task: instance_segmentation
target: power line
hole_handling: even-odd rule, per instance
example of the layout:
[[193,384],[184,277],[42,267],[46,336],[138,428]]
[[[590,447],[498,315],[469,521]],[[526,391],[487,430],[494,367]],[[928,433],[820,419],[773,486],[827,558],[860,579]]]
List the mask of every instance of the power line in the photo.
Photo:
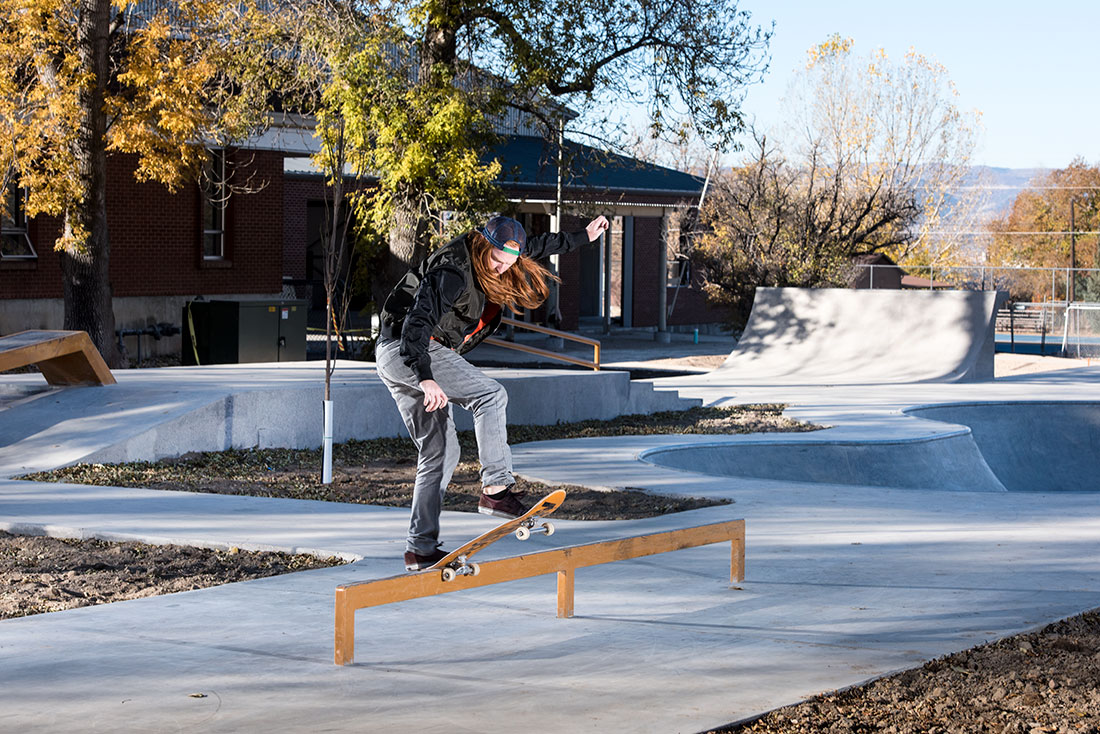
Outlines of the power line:
[[[1012,191],[1033,190],[1100,190],[1100,185],[1084,186],[1037,186],[1025,184],[1018,185],[1000,184],[994,185],[969,185],[952,187],[952,190],[1008,190]],[[918,185],[913,188],[925,189],[932,188],[938,189],[940,186],[928,185]]]
[[936,231],[929,231],[924,234],[945,235],[990,236],[1013,235],[1025,235],[1029,236],[1036,235],[1100,235],[1100,231],[1084,231],[1080,230],[1072,231],[1011,231],[1005,232],[983,231],[955,231],[940,230]]
[[995,190],[1094,190],[1100,189],[1100,185],[1080,186],[1045,186],[997,184],[999,185],[984,185],[962,186],[956,188],[968,190],[980,190],[984,189]]

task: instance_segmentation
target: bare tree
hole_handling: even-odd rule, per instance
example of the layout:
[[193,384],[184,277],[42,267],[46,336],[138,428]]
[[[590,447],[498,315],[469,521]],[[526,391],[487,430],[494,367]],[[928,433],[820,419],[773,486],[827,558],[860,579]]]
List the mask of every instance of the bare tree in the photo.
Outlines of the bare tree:
[[850,279],[853,257],[882,251],[901,263],[947,265],[965,260],[970,254],[960,247],[961,237],[944,236],[944,231],[974,229],[974,189],[966,187],[977,119],[958,110],[953,89],[942,66],[911,52],[899,63],[892,62],[880,51],[863,60],[851,58],[851,41],[835,36],[811,50],[807,66],[792,85],[786,100],[785,124],[773,135],[754,131],[751,158],[718,176],[703,215],[706,232],[695,250],[710,298],[731,307],[733,324],[745,322],[756,286],[812,286],[843,285]]
[[806,67],[793,81],[785,99],[784,125],[770,135],[775,146],[807,173],[805,183],[818,229],[847,242],[850,255],[884,251],[900,263],[948,265],[967,255],[958,249],[959,240],[941,236],[949,222],[961,229],[969,228],[977,208],[972,205],[974,189],[965,188],[978,132],[978,113],[960,110],[957,91],[943,66],[911,49],[901,60],[892,60],[880,49],[862,58],[852,55],[853,41],[835,35],[809,51]]

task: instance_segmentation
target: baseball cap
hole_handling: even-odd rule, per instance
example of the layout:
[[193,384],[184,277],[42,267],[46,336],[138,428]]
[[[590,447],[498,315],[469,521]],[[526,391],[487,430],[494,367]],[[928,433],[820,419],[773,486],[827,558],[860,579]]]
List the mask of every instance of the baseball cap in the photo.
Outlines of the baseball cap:
[[[503,216],[495,216],[489,220],[485,226],[477,230],[481,234],[496,248],[510,254],[518,256],[522,254],[526,246],[527,237],[523,227],[517,220]],[[507,244],[510,241],[518,245],[518,249]]]

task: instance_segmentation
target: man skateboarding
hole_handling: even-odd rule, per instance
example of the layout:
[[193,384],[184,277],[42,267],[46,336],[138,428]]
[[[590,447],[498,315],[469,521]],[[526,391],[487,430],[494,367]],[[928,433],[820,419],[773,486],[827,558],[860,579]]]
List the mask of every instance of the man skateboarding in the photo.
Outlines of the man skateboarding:
[[497,330],[505,307],[516,311],[538,307],[548,296],[551,274],[537,262],[538,258],[571,251],[598,238],[610,225],[605,217],[596,217],[581,232],[544,234],[528,239],[522,225],[514,219],[496,215],[483,227],[453,239],[404,276],[387,298],[381,313],[381,332],[376,349],[376,370],[391,394],[419,453],[405,557],[407,571],[429,568],[448,554],[439,548],[439,521],[443,497],[459,459],[459,447],[449,404],[454,402],[473,413],[483,489],[478,512],[508,519],[523,515],[528,510],[515,492],[506,429],[507,396],[502,386],[461,357]]

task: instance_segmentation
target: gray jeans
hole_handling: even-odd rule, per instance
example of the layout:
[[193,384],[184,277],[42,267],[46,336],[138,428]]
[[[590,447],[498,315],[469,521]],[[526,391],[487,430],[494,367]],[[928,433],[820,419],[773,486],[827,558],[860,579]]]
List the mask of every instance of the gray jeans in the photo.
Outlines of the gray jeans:
[[[459,460],[459,448],[450,406],[428,413],[423,406],[423,394],[416,376],[400,357],[398,341],[380,338],[376,348],[376,364],[378,375],[390,391],[405,424],[418,450],[418,462],[406,549],[420,555],[428,555],[439,546],[439,520],[444,494]],[[433,377],[452,403],[469,410],[473,415],[483,486],[513,485],[512,458],[507,442],[506,421],[507,394],[501,385],[488,377],[455,352],[433,341],[429,347]]]

